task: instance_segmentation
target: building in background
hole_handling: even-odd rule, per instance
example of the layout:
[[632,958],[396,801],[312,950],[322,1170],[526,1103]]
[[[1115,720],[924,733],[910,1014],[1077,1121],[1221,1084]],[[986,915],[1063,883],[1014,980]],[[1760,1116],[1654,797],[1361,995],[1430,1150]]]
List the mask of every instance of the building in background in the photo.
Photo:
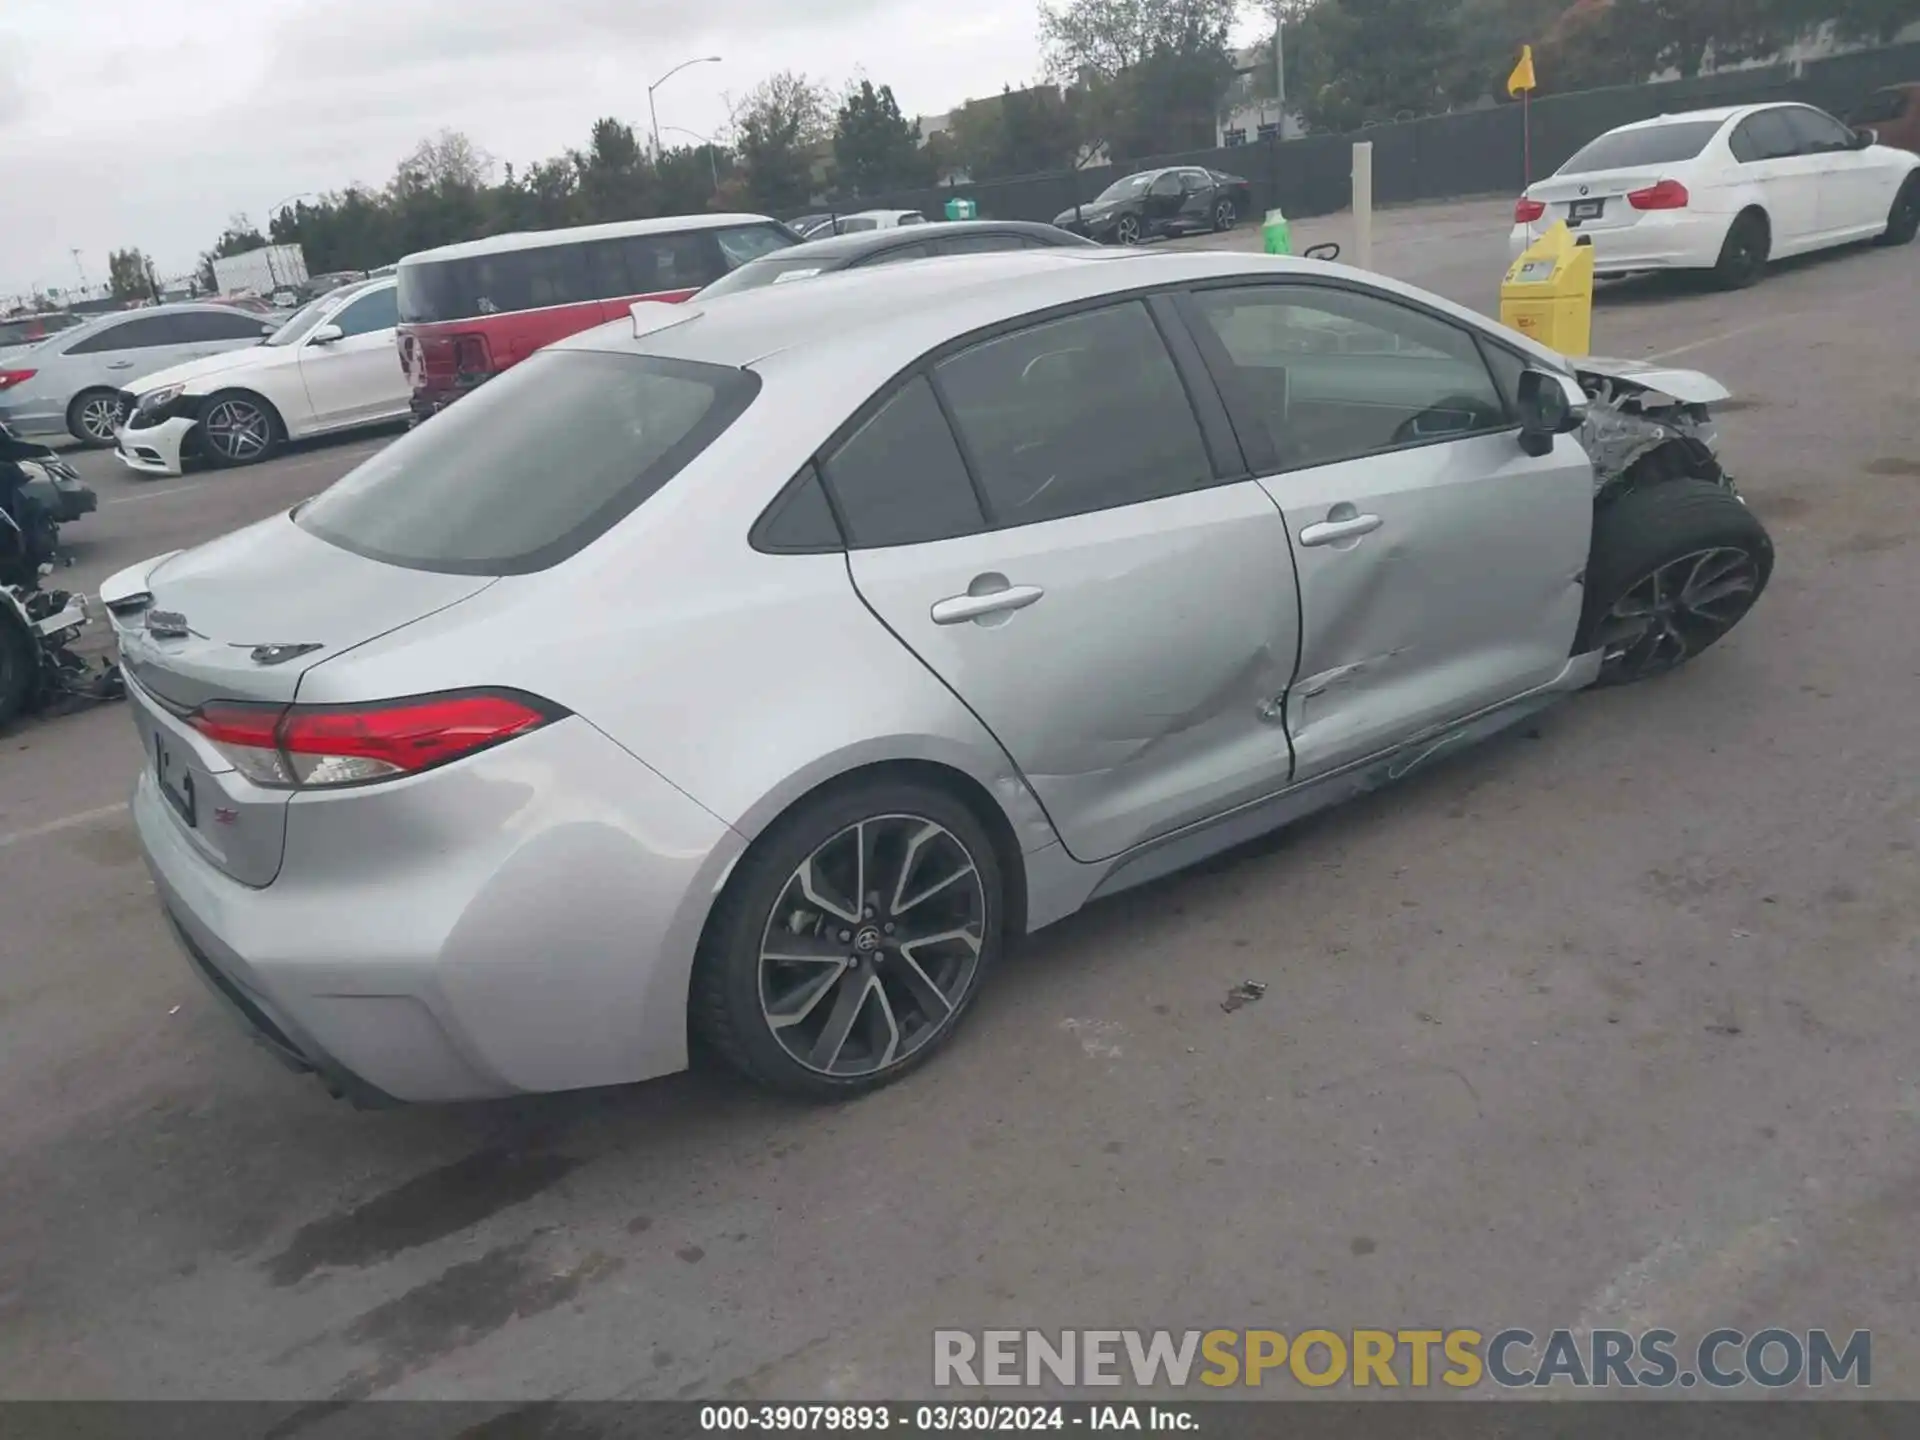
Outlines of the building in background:
[[[1272,43],[1244,47],[1233,55],[1234,79],[1221,103],[1221,114],[1217,124],[1217,144],[1223,148],[1270,140],[1283,121],[1277,105]],[[1287,113],[1282,138],[1293,139],[1306,133],[1297,113]]]

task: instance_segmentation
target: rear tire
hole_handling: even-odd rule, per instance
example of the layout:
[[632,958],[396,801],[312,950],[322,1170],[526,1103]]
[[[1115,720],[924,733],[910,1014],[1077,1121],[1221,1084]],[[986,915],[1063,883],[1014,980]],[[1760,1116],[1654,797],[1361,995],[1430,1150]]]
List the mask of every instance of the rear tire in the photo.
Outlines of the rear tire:
[[285,428],[273,406],[262,398],[247,391],[221,391],[209,397],[200,407],[198,423],[199,448],[211,465],[221,468],[235,468],[262,462],[276,454],[285,438]]
[[1213,214],[1213,230],[1217,233],[1232,231],[1238,223],[1238,211],[1232,200],[1223,198],[1216,204]]
[[757,1084],[800,1099],[841,1100],[893,1083],[924,1063],[955,1031],[1000,954],[1007,896],[996,847],[975,813],[950,793],[922,782],[875,777],[810,797],[760,835],[739,865],[701,938],[690,994],[692,1028],[735,1070]]
[[1909,245],[1920,233],[1920,171],[1907,178],[1897,195],[1891,210],[1887,228],[1877,243],[1888,248]]
[[1142,238],[1142,228],[1139,220],[1131,215],[1123,215],[1115,222],[1115,238],[1117,243],[1124,246],[1138,245]]
[[1737,217],[1730,229],[1713,272],[1715,284],[1723,290],[1738,290],[1751,287],[1763,278],[1767,268],[1771,246],[1770,224],[1762,212],[1750,210]]
[[117,391],[109,388],[97,387],[80,392],[70,403],[66,417],[68,431],[86,448],[103,448],[114,444],[118,428],[125,422],[124,407]]
[[1766,588],[1774,563],[1774,546],[1763,525],[1731,489],[1707,480],[1683,479],[1645,485],[1602,505],[1597,513],[1586,585],[1586,602],[1575,652],[1606,651],[1598,686],[1629,684],[1669,672],[1711,647],[1743,619]]

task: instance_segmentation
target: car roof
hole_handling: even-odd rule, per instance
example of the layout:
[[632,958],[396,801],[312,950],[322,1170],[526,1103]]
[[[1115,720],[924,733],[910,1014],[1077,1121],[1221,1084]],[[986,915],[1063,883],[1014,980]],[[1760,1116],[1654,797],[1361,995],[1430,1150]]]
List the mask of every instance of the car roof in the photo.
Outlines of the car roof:
[[208,301],[184,301],[145,306],[135,309],[105,312],[61,333],[62,338],[80,339],[82,330],[90,332],[113,322],[137,318],[186,313],[205,313],[232,314],[237,307]]
[[626,236],[687,232],[743,225],[779,223],[764,215],[739,213],[655,217],[644,220],[614,222],[546,231],[512,232],[411,253],[398,263],[452,260]]
[[1753,114],[1769,110],[1818,108],[1803,102],[1771,102],[1767,103],[1719,107],[1667,114],[1620,126],[1606,133],[1616,133],[1654,128],[1683,123],[1724,123],[1745,118]]
[[[1483,330],[1489,327],[1484,316],[1388,278],[1324,262],[1229,251],[1145,252],[1127,249],[1065,247],[950,257],[924,264],[839,270],[798,285],[767,286],[703,301],[697,297],[681,306],[653,305],[641,311],[651,326],[636,337],[634,319],[611,322],[548,347],[652,355],[745,368],[787,363],[843,371],[851,385],[872,388],[952,338],[1054,307],[1171,283],[1209,279],[1350,278],[1389,294],[1406,296]],[[1518,347],[1538,351],[1516,336]]]
[[922,243],[927,239],[956,234],[1015,234],[1053,237],[1062,233],[1053,225],[1027,221],[974,220],[930,222],[884,230],[862,231],[820,238],[771,252],[766,257],[782,261],[814,259],[826,260],[854,257],[898,246]]

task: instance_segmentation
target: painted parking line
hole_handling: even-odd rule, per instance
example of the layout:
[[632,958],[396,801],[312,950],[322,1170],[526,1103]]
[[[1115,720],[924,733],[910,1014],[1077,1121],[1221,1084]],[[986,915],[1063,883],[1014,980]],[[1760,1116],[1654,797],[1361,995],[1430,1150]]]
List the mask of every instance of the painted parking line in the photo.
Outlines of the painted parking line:
[[102,508],[169,498],[188,493],[215,483],[210,480],[202,480],[164,489],[158,489],[145,493],[113,498],[102,502]]
[[0,835],[0,850],[114,817],[128,810],[128,802],[123,802],[77,813],[17,831]]
[[1651,355],[1647,359],[1662,362],[1729,342],[1801,317],[1796,314],[1774,316],[1707,337]]

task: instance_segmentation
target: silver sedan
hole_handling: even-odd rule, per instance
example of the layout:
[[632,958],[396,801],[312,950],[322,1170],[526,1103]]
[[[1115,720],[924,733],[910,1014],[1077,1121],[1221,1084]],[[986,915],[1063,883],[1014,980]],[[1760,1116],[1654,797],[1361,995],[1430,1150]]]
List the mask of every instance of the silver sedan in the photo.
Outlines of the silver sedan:
[[657,305],[541,352],[287,515],[121,573],[106,586],[145,754],[133,811],[163,907],[199,975],[285,1061],[364,1101],[468,1098],[636,1081],[682,1068],[692,1034],[758,1082],[807,1096],[845,1096],[900,1077],[951,1036],[1008,944],[1085,906],[1410,772],[1589,686],[1658,676],[1715,643],[1767,585],[1774,552],[1717,462],[1709,406],[1726,393],[1698,374],[1566,362],[1456,306],[1372,274],[1271,257],[1055,250],[938,260],[671,306]]

